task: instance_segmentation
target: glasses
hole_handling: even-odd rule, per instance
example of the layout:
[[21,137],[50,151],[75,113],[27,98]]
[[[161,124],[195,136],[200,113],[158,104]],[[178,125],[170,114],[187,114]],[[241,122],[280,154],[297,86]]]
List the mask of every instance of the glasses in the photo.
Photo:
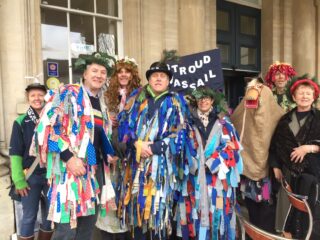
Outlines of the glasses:
[[197,100],[199,101],[208,101],[213,100],[209,97],[203,97],[199,99]]

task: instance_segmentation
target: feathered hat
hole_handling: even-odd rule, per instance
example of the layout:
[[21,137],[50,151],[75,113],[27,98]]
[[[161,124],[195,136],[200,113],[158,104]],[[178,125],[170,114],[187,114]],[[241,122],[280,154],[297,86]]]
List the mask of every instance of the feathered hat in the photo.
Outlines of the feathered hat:
[[282,73],[286,76],[286,80],[295,76],[296,75],[296,71],[294,69],[290,64],[286,63],[281,63],[278,61],[277,60],[274,64],[270,65],[269,69],[265,77],[265,80],[268,86],[271,88],[274,86],[275,76],[277,72],[281,72]]

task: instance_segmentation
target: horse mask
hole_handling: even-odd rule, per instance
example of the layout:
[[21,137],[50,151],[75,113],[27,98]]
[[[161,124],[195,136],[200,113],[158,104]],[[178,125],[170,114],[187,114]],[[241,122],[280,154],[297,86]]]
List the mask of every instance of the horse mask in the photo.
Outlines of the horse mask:
[[231,116],[231,120],[237,130],[240,134],[240,140],[244,149],[241,153],[244,165],[244,170],[243,174],[250,179],[257,181],[267,176],[268,174],[268,157],[270,142],[275,129],[280,118],[286,112],[278,105],[274,99],[271,91],[268,87],[257,81],[257,79],[254,79],[249,82],[246,88],[246,92],[244,97]]

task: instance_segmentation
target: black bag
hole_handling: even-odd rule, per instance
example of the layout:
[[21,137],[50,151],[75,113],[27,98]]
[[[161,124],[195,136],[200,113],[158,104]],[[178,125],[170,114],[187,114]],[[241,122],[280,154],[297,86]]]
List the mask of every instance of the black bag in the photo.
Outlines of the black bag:
[[12,200],[19,201],[20,203],[21,199],[21,195],[16,192],[15,185],[13,184],[8,187],[9,188],[10,188],[9,192],[8,196],[9,195]]

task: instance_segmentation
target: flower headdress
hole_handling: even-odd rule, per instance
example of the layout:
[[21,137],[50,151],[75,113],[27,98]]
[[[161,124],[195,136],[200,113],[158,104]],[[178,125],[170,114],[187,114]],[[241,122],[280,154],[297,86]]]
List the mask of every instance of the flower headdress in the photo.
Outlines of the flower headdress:
[[117,56],[115,56],[116,64],[116,65],[119,64],[127,64],[132,65],[133,68],[137,68],[138,66],[138,65],[135,59],[134,58],[130,58],[127,56],[123,57],[125,58],[120,58]]
[[274,64],[270,65],[268,72],[265,77],[265,80],[267,84],[270,88],[272,88],[274,84],[275,78],[276,73],[279,72],[283,73],[286,77],[286,80],[295,76],[296,75],[296,71],[294,69],[290,64],[286,63],[282,63],[278,61],[277,60]]

